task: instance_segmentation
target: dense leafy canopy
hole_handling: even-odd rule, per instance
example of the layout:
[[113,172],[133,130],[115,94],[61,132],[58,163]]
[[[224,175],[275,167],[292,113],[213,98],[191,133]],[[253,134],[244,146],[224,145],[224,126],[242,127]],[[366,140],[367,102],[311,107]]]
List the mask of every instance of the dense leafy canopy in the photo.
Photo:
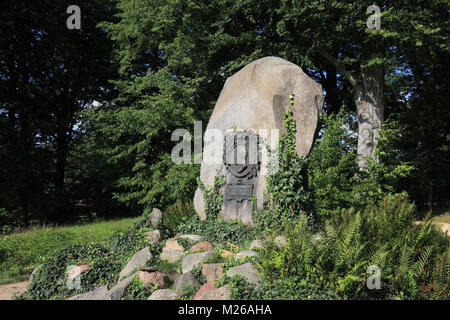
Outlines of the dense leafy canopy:
[[[415,166],[409,179],[390,186],[396,191],[407,190],[420,207],[446,205],[449,183],[448,114],[448,0],[424,1],[380,1],[381,29],[367,29],[369,1],[299,1],[214,0],[210,1],[154,0],[78,1],[82,14],[82,30],[67,30],[66,25],[68,3],[52,0],[35,2],[19,1],[1,3],[0,14],[0,97],[0,208],[2,224],[20,221],[26,223],[36,219],[64,220],[82,214],[118,215],[124,212],[136,214],[156,206],[164,207],[190,200],[195,189],[198,165],[174,165],[169,158],[175,142],[171,142],[171,132],[180,127],[192,132],[194,120],[202,120],[204,129],[215,102],[226,79],[249,62],[265,56],[279,56],[295,63],[323,86],[326,96],[324,109],[326,114],[335,115],[343,108],[346,131],[356,131],[358,105],[355,99],[361,87],[365,87],[365,97],[370,96],[370,88],[381,88],[383,94],[378,106],[384,115],[381,120],[392,118],[398,126],[390,141],[391,150],[379,156],[387,166],[406,162]],[[318,197],[326,207],[343,205],[345,199],[333,198],[330,185],[345,187],[351,174],[346,169],[355,156],[355,149],[338,147],[330,135],[314,145],[319,149],[311,161],[317,165],[310,178],[317,186]],[[367,87],[368,70],[377,69],[377,80]],[[331,147],[343,158],[320,157]]]

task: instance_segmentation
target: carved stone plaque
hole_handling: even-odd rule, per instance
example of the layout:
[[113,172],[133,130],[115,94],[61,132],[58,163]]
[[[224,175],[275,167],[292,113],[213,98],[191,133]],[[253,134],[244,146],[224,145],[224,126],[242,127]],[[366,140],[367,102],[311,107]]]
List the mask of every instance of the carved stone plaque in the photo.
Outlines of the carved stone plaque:
[[224,207],[221,216],[226,220],[238,219],[248,224],[252,223],[250,202],[255,194],[255,189],[258,182],[258,175],[260,164],[259,136],[251,131],[245,131],[241,132],[234,132],[229,134],[225,137],[224,150],[224,164],[226,168],[226,182],[223,193],[224,197]]
[[247,200],[251,200],[253,193],[253,185],[251,184],[227,184],[225,192],[227,200],[232,200],[241,201],[247,199]]

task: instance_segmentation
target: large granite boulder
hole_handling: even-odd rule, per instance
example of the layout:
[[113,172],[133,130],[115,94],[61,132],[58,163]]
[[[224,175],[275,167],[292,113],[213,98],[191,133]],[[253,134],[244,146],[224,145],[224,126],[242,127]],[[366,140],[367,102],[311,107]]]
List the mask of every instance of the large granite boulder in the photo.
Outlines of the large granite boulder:
[[149,247],[145,247],[147,248],[142,249],[134,254],[130,260],[124,268],[120,273],[119,276],[119,280],[120,280],[128,276],[133,272],[140,268],[144,267],[147,262],[147,261],[151,259],[152,255],[149,249]]
[[67,299],[68,300],[111,300],[111,298],[108,293],[108,289],[106,285],[99,287],[91,291],[74,296]]
[[189,254],[183,257],[182,260],[182,273],[191,272],[194,268],[199,267],[203,264],[202,262],[207,259],[212,257],[216,254],[215,253],[211,251],[207,251],[209,252],[193,253]]
[[[310,150],[324,98],[321,86],[309,77],[296,65],[283,59],[275,57],[265,57],[249,64],[231,77],[227,79],[218,99],[208,124],[204,139],[204,156],[201,166],[200,178],[202,183],[207,187],[213,186],[215,175],[227,176],[228,169],[224,163],[219,161],[206,161],[205,156],[209,150],[219,150],[224,144],[224,139],[213,138],[208,133],[221,131],[224,137],[232,128],[242,132],[250,130],[260,137],[265,139],[271,147],[275,147],[279,137],[274,129],[278,129],[279,134],[284,133],[283,113],[288,109],[290,92],[294,94],[293,116],[297,124],[296,147],[297,153],[305,157]],[[237,204],[227,205],[226,200],[219,215],[226,220],[238,219],[247,224],[252,224],[250,199],[245,199]],[[263,194],[266,185],[264,177],[268,174],[266,159],[262,155],[262,161],[258,168],[259,172],[251,176],[253,186],[251,190],[247,189],[246,193],[256,197],[259,209],[263,204]],[[194,196],[194,206],[201,219],[206,219],[202,191],[197,189]]]
[[228,269],[227,275],[228,277],[232,277],[236,274],[237,274],[245,278],[247,282],[254,284],[260,283],[262,280],[261,276],[259,274],[258,270],[254,267],[252,263],[246,263],[241,265],[234,267],[229,270]]

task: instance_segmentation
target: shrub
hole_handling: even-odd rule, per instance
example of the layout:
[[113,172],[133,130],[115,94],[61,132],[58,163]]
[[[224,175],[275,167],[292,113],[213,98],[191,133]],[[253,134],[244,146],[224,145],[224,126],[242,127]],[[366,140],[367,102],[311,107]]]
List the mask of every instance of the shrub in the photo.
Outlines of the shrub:
[[127,288],[125,292],[125,294],[122,300],[147,300],[147,299],[150,294],[150,293],[144,286],[144,285],[141,280],[137,275],[133,280],[133,281]]
[[197,214],[184,224],[180,225],[178,232],[186,234],[198,234],[203,236],[205,240],[212,242],[222,243],[224,244],[230,242],[234,244],[241,245],[255,237],[255,229],[244,224],[240,221],[234,220],[226,222],[220,217],[206,219],[205,221],[201,221]]
[[[51,254],[44,261],[38,268],[29,287],[29,296],[33,299],[59,299],[85,292],[92,290],[102,284],[111,285],[115,284],[118,279],[118,274],[134,253],[148,245],[143,232],[139,229],[113,235],[105,244],[70,245]],[[67,285],[67,268],[72,265],[77,265],[81,263],[89,263],[91,268],[80,277],[81,281],[80,288],[72,288]]]
[[[283,220],[283,218],[291,218],[311,211],[311,196],[307,185],[306,172],[307,161],[297,154],[295,147],[296,143],[296,139],[295,135],[297,130],[295,121],[292,112],[292,107],[294,103],[294,97],[291,93],[288,109],[284,114],[284,126],[287,131],[281,135],[279,142],[278,169],[273,171],[270,175],[266,176],[267,188],[272,204],[272,214],[276,215],[276,220]],[[273,163],[269,163],[270,170],[272,170]]]
[[192,216],[196,215],[196,213],[192,201],[186,203],[178,202],[173,205],[168,206],[164,211],[163,220],[163,226],[171,230],[175,230],[180,224],[189,220]]
[[[261,264],[264,278],[270,282],[297,277],[332,292],[335,298],[351,299],[370,298],[388,298],[401,297],[415,299],[449,299],[449,271],[450,267],[449,254],[449,239],[428,220],[419,226],[414,224],[414,206],[407,201],[406,195],[387,195],[379,206],[370,201],[363,211],[357,211],[353,209],[344,210],[326,221],[325,236],[322,240],[314,239],[311,227],[301,218],[293,224],[286,225],[286,246],[280,250],[272,241],[268,241],[261,253]],[[367,266],[378,266],[381,271],[381,290],[369,290],[365,284],[369,276]]]
[[320,123],[323,125],[319,129],[320,137],[316,140],[308,157],[308,177],[309,185],[314,193],[314,207],[317,214],[323,217],[328,217],[344,208],[348,208],[354,204],[353,186],[358,169],[356,161],[356,139],[347,126],[346,119],[342,110],[339,114],[327,116],[321,115]]

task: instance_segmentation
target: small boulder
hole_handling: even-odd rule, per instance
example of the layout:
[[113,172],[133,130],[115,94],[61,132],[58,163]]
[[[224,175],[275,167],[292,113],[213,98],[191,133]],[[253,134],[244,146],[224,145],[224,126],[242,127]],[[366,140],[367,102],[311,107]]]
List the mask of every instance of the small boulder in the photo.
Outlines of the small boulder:
[[43,264],[39,265],[35,268],[34,269],[31,274],[29,280],[29,286],[32,283],[36,275],[42,266],[42,265]]
[[183,257],[182,260],[182,273],[190,272],[191,271],[195,268],[201,266],[203,260],[213,257],[215,254],[211,251],[207,251],[209,252],[193,253],[189,254]]
[[314,234],[312,237],[312,243],[314,244],[323,240],[325,238],[320,234]]
[[73,280],[78,277],[83,273],[89,270],[89,264],[79,264],[71,269],[68,274],[68,278],[69,280]]
[[137,272],[132,275],[120,281],[118,284],[108,291],[108,297],[112,300],[119,300],[125,295],[126,289],[130,286],[134,279],[138,274]]
[[139,273],[139,277],[141,280],[143,284],[146,289],[151,289],[155,284],[160,290],[168,286],[169,280],[168,276],[165,274],[160,272],[156,272],[140,271]]
[[161,238],[161,234],[159,230],[154,230],[146,233],[149,244],[154,244],[158,242]]
[[262,281],[262,277],[258,275],[258,270],[254,267],[252,263],[246,263],[232,268],[227,272],[227,276],[232,278],[234,274],[237,274],[243,276],[250,283],[258,283]]
[[259,257],[258,253],[252,250],[244,250],[246,251],[242,251],[236,254],[235,259],[235,261],[238,261],[239,259],[243,259],[247,257],[252,257],[252,256],[257,258]]
[[165,244],[165,245],[162,250],[162,251],[171,250],[185,251],[184,247],[179,244],[177,240],[173,239],[168,239]]
[[263,241],[258,239],[257,239],[253,241],[250,246],[250,249],[259,249],[263,248]]
[[147,300],[176,300],[181,295],[174,290],[166,289],[158,289],[160,290],[155,290],[153,293]]
[[180,275],[176,278],[174,285],[175,290],[179,293],[183,293],[184,289],[191,289],[200,286],[200,282],[194,277],[192,273],[188,272]]
[[226,259],[231,258],[233,255],[234,254],[230,251],[226,250],[222,250],[221,252],[221,256]]
[[153,227],[157,227],[160,222],[162,219],[162,211],[157,208],[153,208],[150,214],[150,221]]
[[221,263],[206,263],[208,264],[203,264],[202,269],[202,273],[206,278],[207,282],[211,282],[214,283],[220,279],[222,277],[223,273],[223,264]]
[[145,247],[147,248],[142,249],[134,254],[123,270],[120,272],[119,276],[119,280],[124,278],[131,274],[134,271],[140,268],[144,267],[147,262],[152,256],[151,251],[150,253],[149,247]]
[[286,240],[285,236],[279,236],[274,239],[275,243],[278,247],[282,247],[286,246]]
[[192,243],[194,243],[199,242],[203,240],[203,237],[199,235],[179,235],[178,237],[174,237],[176,238],[174,239],[181,238],[185,239]]
[[200,299],[204,293],[205,294],[206,292],[214,290],[215,288],[214,284],[210,282],[207,282],[200,288],[194,296],[192,300],[200,300]]
[[161,261],[162,260],[166,260],[171,263],[173,263],[179,260],[182,256],[184,252],[179,250],[175,250],[169,249],[164,251],[163,251],[160,256]]
[[198,300],[231,300],[231,289],[229,285],[225,285],[225,286],[218,288],[219,289],[204,292],[199,298]]
[[202,241],[204,242],[200,242],[191,247],[190,251],[191,253],[200,252],[204,252],[211,251],[214,247],[215,246],[211,243],[207,241]]
[[99,287],[91,291],[74,296],[67,299],[68,300],[111,300],[111,299],[108,295],[108,290],[106,285]]

